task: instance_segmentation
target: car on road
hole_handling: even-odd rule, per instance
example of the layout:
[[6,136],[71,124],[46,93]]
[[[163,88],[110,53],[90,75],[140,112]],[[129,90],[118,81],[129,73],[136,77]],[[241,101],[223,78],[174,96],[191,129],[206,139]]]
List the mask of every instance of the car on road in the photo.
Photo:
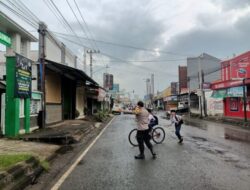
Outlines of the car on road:
[[113,105],[112,112],[114,114],[121,114],[123,111],[123,106],[120,104],[116,103]]

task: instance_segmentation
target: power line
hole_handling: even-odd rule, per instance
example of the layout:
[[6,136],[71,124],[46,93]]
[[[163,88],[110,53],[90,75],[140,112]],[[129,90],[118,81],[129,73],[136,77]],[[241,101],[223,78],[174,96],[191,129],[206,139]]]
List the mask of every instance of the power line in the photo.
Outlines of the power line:
[[[190,56],[191,55],[186,55],[179,53],[174,52],[162,51],[161,50],[157,51],[153,49],[149,49],[140,47],[137,47],[135,46],[122,44],[111,42],[100,40],[98,40],[92,39],[96,42],[102,43],[110,45],[115,46],[126,48],[139,50],[142,51],[153,52],[153,53],[157,52],[167,54],[176,55],[186,57],[186,56]],[[58,36],[59,35],[71,37],[75,37],[72,35],[66,34],[53,31],[54,34]],[[86,40],[90,40],[84,37],[79,37]]]
[[63,20],[73,33],[75,37],[76,37],[81,41],[80,39],[71,26],[65,18],[57,6],[54,2],[53,0],[49,0],[57,11]]
[[36,23],[40,22],[40,19],[28,8],[25,4],[20,1],[14,0],[14,2],[18,5],[24,9],[22,10],[25,10],[26,11],[29,16],[30,14],[30,17],[32,17],[34,21],[38,22]]
[[64,29],[69,32],[70,31],[67,26],[67,25],[64,21],[60,19],[60,15],[58,15],[58,13],[54,7],[49,0],[43,0],[43,1],[50,10],[52,13],[60,23],[60,25],[61,23],[63,27],[64,25]]
[[[153,70],[150,68],[142,66],[132,65],[130,63],[130,66],[136,67],[140,67],[138,68],[142,69],[152,72],[152,71],[164,73],[170,75],[174,73],[171,72],[168,73],[163,71],[157,70]],[[119,60],[120,62],[129,63],[127,62],[126,61],[121,59],[122,58],[118,58],[112,55],[106,54],[108,53],[100,52],[102,54],[108,57]],[[70,42],[76,45],[82,46],[83,45],[78,42],[73,41],[66,38],[64,38],[65,40]]]
[[[209,69],[211,70],[207,70],[204,72],[204,76],[206,76],[212,74],[221,70],[230,66],[229,64],[226,65],[221,67],[221,66],[216,67],[212,68]],[[197,76],[199,75],[191,75],[187,77],[191,78],[189,79],[191,80],[199,77]]]
[[[89,40],[90,39],[93,43],[95,47],[96,45],[97,50],[100,50],[99,46],[97,44],[94,39],[92,32],[91,32],[85,19],[84,18],[84,17],[76,1],[77,0],[74,0],[74,3],[79,13],[82,20],[86,27],[86,32],[87,30],[90,36]],[[103,64],[104,62],[102,56],[101,57]],[[98,55],[100,55],[99,53]]]
[[36,30],[38,27],[37,23],[35,23],[24,15],[20,13],[14,9],[10,7],[10,6],[6,4],[1,1],[0,0],[0,4],[1,4],[6,8],[17,16],[22,20],[29,24],[31,26],[35,28]]
[[88,37],[88,35],[85,30],[81,23],[80,22],[75,12],[70,4],[68,0],[66,0],[67,3],[70,8],[70,9],[77,21],[81,28],[84,34],[85,32],[86,35],[88,40],[90,40]]
[[27,12],[26,7],[24,10],[23,8],[20,4],[16,5],[16,4],[9,0],[7,0],[8,3],[14,7],[12,8],[15,8],[18,13],[19,11],[19,13],[24,15],[32,20],[32,22],[36,23],[40,22],[38,21],[32,16]]

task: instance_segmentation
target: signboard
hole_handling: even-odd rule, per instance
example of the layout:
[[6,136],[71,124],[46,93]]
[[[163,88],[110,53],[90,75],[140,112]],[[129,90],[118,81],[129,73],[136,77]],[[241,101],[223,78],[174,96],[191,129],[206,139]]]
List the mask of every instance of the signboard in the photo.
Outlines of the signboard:
[[238,98],[232,97],[234,98],[230,98],[230,111],[238,111],[239,109],[239,103]]
[[227,97],[243,97],[243,87],[241,86],[237,87],[228,88],[227,91]]
[[170,97],[166,97],[162,100],[165,102],[170,101],[177,101],[177,96],[168,96]]
[[11,45],[11,38],[5,33],[0,31],[0,43],[8,47],[12,46]]
[[220,90],[214,90],[211,97],[214,98],[222,98],[226,97],[226,93],[227,93],[226,89],[222,89]]
[[240,57],[242,58],[234,61],[231,61],[231,78],[246,78],[250,77],[250,62],[249,55],[245,55],[244,57]]
[[29,98],[31,97],[31,93],[32,75],[32,61],[18,54],[16,54],[16,59],[15,78],[15,91],[14,96],[17,98]]
[[211,83],[205,82],[203,84],[203,89],[210,89],[211,87]]

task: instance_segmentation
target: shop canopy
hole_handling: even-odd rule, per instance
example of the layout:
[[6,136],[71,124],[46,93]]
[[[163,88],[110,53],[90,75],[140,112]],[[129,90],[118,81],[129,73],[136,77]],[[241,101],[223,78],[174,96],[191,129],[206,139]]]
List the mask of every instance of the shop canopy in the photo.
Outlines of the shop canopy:
[[[233,87],[226,89],[214,90],[211,96],[211,97],[216,98],[234,97],[243,97],[243,86],[239,86],[237,87]],[[248,88],[244,89],[247,90],[247,89]],[[247,93],[246,91],[245,93]]]
[[57,63],[47,60],[45,61],[49,62],[46,64],[46,68],[51,70],[64,76],[73,80],[80,80],[85,81],[91,85],[95,86],[99,86],[99,84],[91,78],[84,72],[82,70],[76,69],[72,67]]

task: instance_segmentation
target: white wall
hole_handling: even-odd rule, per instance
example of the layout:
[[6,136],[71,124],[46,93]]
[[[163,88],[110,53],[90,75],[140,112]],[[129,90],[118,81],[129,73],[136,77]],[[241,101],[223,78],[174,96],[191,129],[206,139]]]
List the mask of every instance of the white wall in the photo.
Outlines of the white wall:
[[76,92],[76,109],[80,112],[80,116],[83,116],[84,114],[84,88],[82,87],[77,87]]
[[213,98],[211,97],[212,93],[212,91],[208,91],[210,92],[205,92],[206,101],[207,107],[207,114],[210,116],[223,116],[224,114],[224,106],[223,99],[221,98]]
[[46,46],[45,51],[46,59],[49,60],[50,60],[57,63],[61,63],[61,48],[59,44],[58,44],[48,36],[49,37],[45,37],[45,44]]
[[75,68],[75,56],[70,52],[66,49],[65,54],[66,58],[65,56],[65,61],[66,65],[70,66],[71,67]]

